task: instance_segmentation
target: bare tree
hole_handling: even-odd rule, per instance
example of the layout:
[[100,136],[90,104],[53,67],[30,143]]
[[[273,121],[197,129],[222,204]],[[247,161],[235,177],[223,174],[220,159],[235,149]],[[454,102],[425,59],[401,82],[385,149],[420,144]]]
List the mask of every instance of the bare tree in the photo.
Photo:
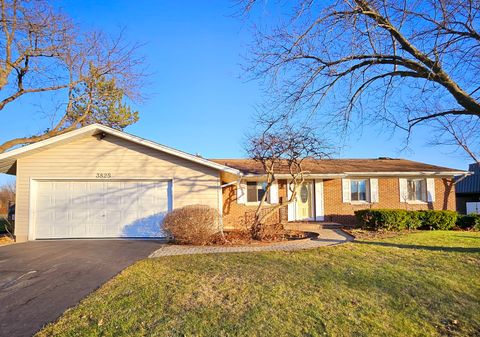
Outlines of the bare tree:
[[476,162],[480,164],[480,119],[470,116],[445,116],[438,119],[435,127],[437,132],[435,138],[432,142],[433,145],[440,145],[452,147],[455,149],[460,149],[467,155]]
[[[297,0],[294,5],[283,10],[290,10],[280,23],[261,25],[256,34],[256,41],[250,50],[251,64],[247,69],[257,78],[268,79],[267,88],[275,99],[271,108],[283,113],[304,113],[321,115],[326,123],[341,124],[344,129],[354,120],[362,122],[381,121],[411,133],[416,125],[436,126],[444,117],[467,116],[477,124],[480,117],[480,30],[480,2],[476,0],[403,0],[335,0],[327,2],[306,0]],[[242,2],[246,13],[254,12],[256,3],[264,1],[247,0]],[[291,6],[293,2],[279,2],[276,5]]]
[[[316,158],[323,158],[330,155],[331,149],[322,138],[319,137],[312,129],[305,125],[292,126],[285,120],[276,120],[261,118],[257,124],[257,128],[260,128],[260,132],[249,137],[246,147],[247,152],[251,158],[261,164],[266,176],[266,184],[265,191],[259,203],[255,213],[254,221],[251,228],[252,236],[262,240],[265,222],[282,207],[294,201],[295,201],[298,189],[303,183],[305,179],[305,175],[310,173],[304,169],[302,164],[306,160]],[[283,172],[286,168],[290,177],[290,182],[287,187],[290,189],[290,197],[285,204],[279,204],[268,208],[267,212],[263,212],[272,185],[276,180],[276,174],[280,168]]]
[[138,113],[132,110],[127,103],[141,98],[140,91],[142,79],[145,75],[142,68],[143,58],[136,56],[139,44],[129,45],[122,34],[114,38],[99,32],[84,32],[67,16],[49,4],[48,0],[0,0],[0,113],[8,113],[8,107],[27,95],[46,95],[56,102],[59,111],[51,111],[47,114],[49,121],[45,131],[38,134],[9,140],[0,145],[0,153],[16,146],[36,142],[63,133],[92,122],[100,122],[120,129],[138,120]]
[[10,203],[15,202],[15,182],[9,182],[0,186],[0,214],[7,214]]

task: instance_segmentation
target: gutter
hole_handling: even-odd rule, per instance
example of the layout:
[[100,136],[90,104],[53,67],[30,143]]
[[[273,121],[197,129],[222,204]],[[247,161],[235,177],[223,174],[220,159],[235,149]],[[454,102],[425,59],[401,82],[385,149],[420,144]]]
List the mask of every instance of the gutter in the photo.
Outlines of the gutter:
[[[421,171],[415,172],[347,172],[335,174],[311,174],[305,173],[304,176],[308,178],[319,179],[345,178],[350,177],[401,177],[405,176],[409,177],[422,176],[438,176],[449,177],[457,175],[467,175],[471,174],[470,172],[460,171],[441,171],[437,172]],[[267,177],[265,174],[248,174],[243,176],[244,179],[253,181]],[[291,178],[291,174],[276,174],[276,179],[287,179]]]

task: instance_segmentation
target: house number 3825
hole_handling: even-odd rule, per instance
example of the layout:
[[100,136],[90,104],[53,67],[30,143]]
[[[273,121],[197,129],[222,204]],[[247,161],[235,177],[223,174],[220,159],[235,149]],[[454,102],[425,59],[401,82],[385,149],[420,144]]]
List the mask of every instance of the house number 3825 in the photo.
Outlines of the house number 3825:
[[104,178],[103,179],[107,178],[111,178],[111,173],[96,173],[96,178],[102,178],[100,179]]

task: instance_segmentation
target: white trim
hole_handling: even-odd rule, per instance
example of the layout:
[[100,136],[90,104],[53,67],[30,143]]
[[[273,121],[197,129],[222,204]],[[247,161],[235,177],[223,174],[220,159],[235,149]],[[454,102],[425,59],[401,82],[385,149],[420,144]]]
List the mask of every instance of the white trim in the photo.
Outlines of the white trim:
[[36,239],[35,230],[35,220],[37,197],[36,199],[38,182],[35,178],[30,178],[29,181],[29,191],[30,195],[29,196],[28,225],[28,231],[27,240],[34,240]]
[[348,202],[352,205],[368,205],[372,204],[371,202],[363,200],[357,200],[353,201]]
[[[287,204],[287,221],[294,221],[296,218],[296,202],[295,200]],[[289,201],[292,195],[292,192],[290,188],[291,180],[287,180],[286,189],[287,187],[287,202]]]
[[[365,178],[372,177],[389,177],[408,176],[406,177],[415,176],[442,176],[449,177],[451,176],[467,174],[469,172],[463,171],[440,171],[438,172],[434,171],[404,172],[393,171],[391,172],[379,172],[373,171],[371,172],[349,172],[333,174],[318,174],[314,173],[310,174],[306,173],[303,177],[310,179],[330,179],[334,178],[365,177]],[[246,174],[242,177],[248,181],[257,181],[262,179],[266,179],[266,174]],[[291,178],[291,174],[276,174],[276,179],[287,179]]]
[[185,152],[162,145],[125,132],[116,130],[106,126],[98,124],[93,124],[48,139],[0,154],[0,162],[3,160],[12,158],[16,159],[15,156],[56,143],[62,141],[85,134],[89,134],[93,135],[97,131],[101,131],[120,138],[155,149],[156,150],[182,158],[212,168],[222,171],[231,173],[237,175],[241,174],[239,170],[223,165],[214,162],[200,157],[189,154]]
[[39,178],[31,177],[29,180],[29,190],[28,229],[27,240],[31,241],[36,239],[36,223],[35,219],[37,199],[36,199],[38,182],[54,181],[89,181],[93,182],[100,181],[98,182],[117,181],[133,181],[137,180],[142,181],[156,181],[163,182],[165,181],[170,182],[171,194],[171,198],[167,207],[168,207],[170,211],[174,211],[174,178],[126,178],[110,179],[80,178],[73,178],[65,177],[57,178],[53,177],[43,178]]
[[468,173],[464,171],[422,171],[410,172],[392,171],[390,172],[345,172],[345,176],[419,176],[417,175],[426,176],[451,176],[463,174]]
[[315,180],[314,182],[315,188],[314,186],[315,194],[315,212],[314,212],[316,219],[314,220],[319,221],[324,221],[324,197],[323,180]]

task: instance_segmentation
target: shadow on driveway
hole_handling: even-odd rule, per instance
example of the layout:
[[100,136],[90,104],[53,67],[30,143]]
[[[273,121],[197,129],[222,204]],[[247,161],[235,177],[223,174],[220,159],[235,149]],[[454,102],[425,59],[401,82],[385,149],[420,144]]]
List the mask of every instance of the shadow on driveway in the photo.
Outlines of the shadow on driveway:
[[66,309],[75,305],[84,297],[124,269],[138,260],[145,258],[164,243],[160,241],[134,240],[60,240],[56,241],[35,241],[0,247],[0,336],[30,336],[39,330],[47,323],[53,321],[61,315]]

